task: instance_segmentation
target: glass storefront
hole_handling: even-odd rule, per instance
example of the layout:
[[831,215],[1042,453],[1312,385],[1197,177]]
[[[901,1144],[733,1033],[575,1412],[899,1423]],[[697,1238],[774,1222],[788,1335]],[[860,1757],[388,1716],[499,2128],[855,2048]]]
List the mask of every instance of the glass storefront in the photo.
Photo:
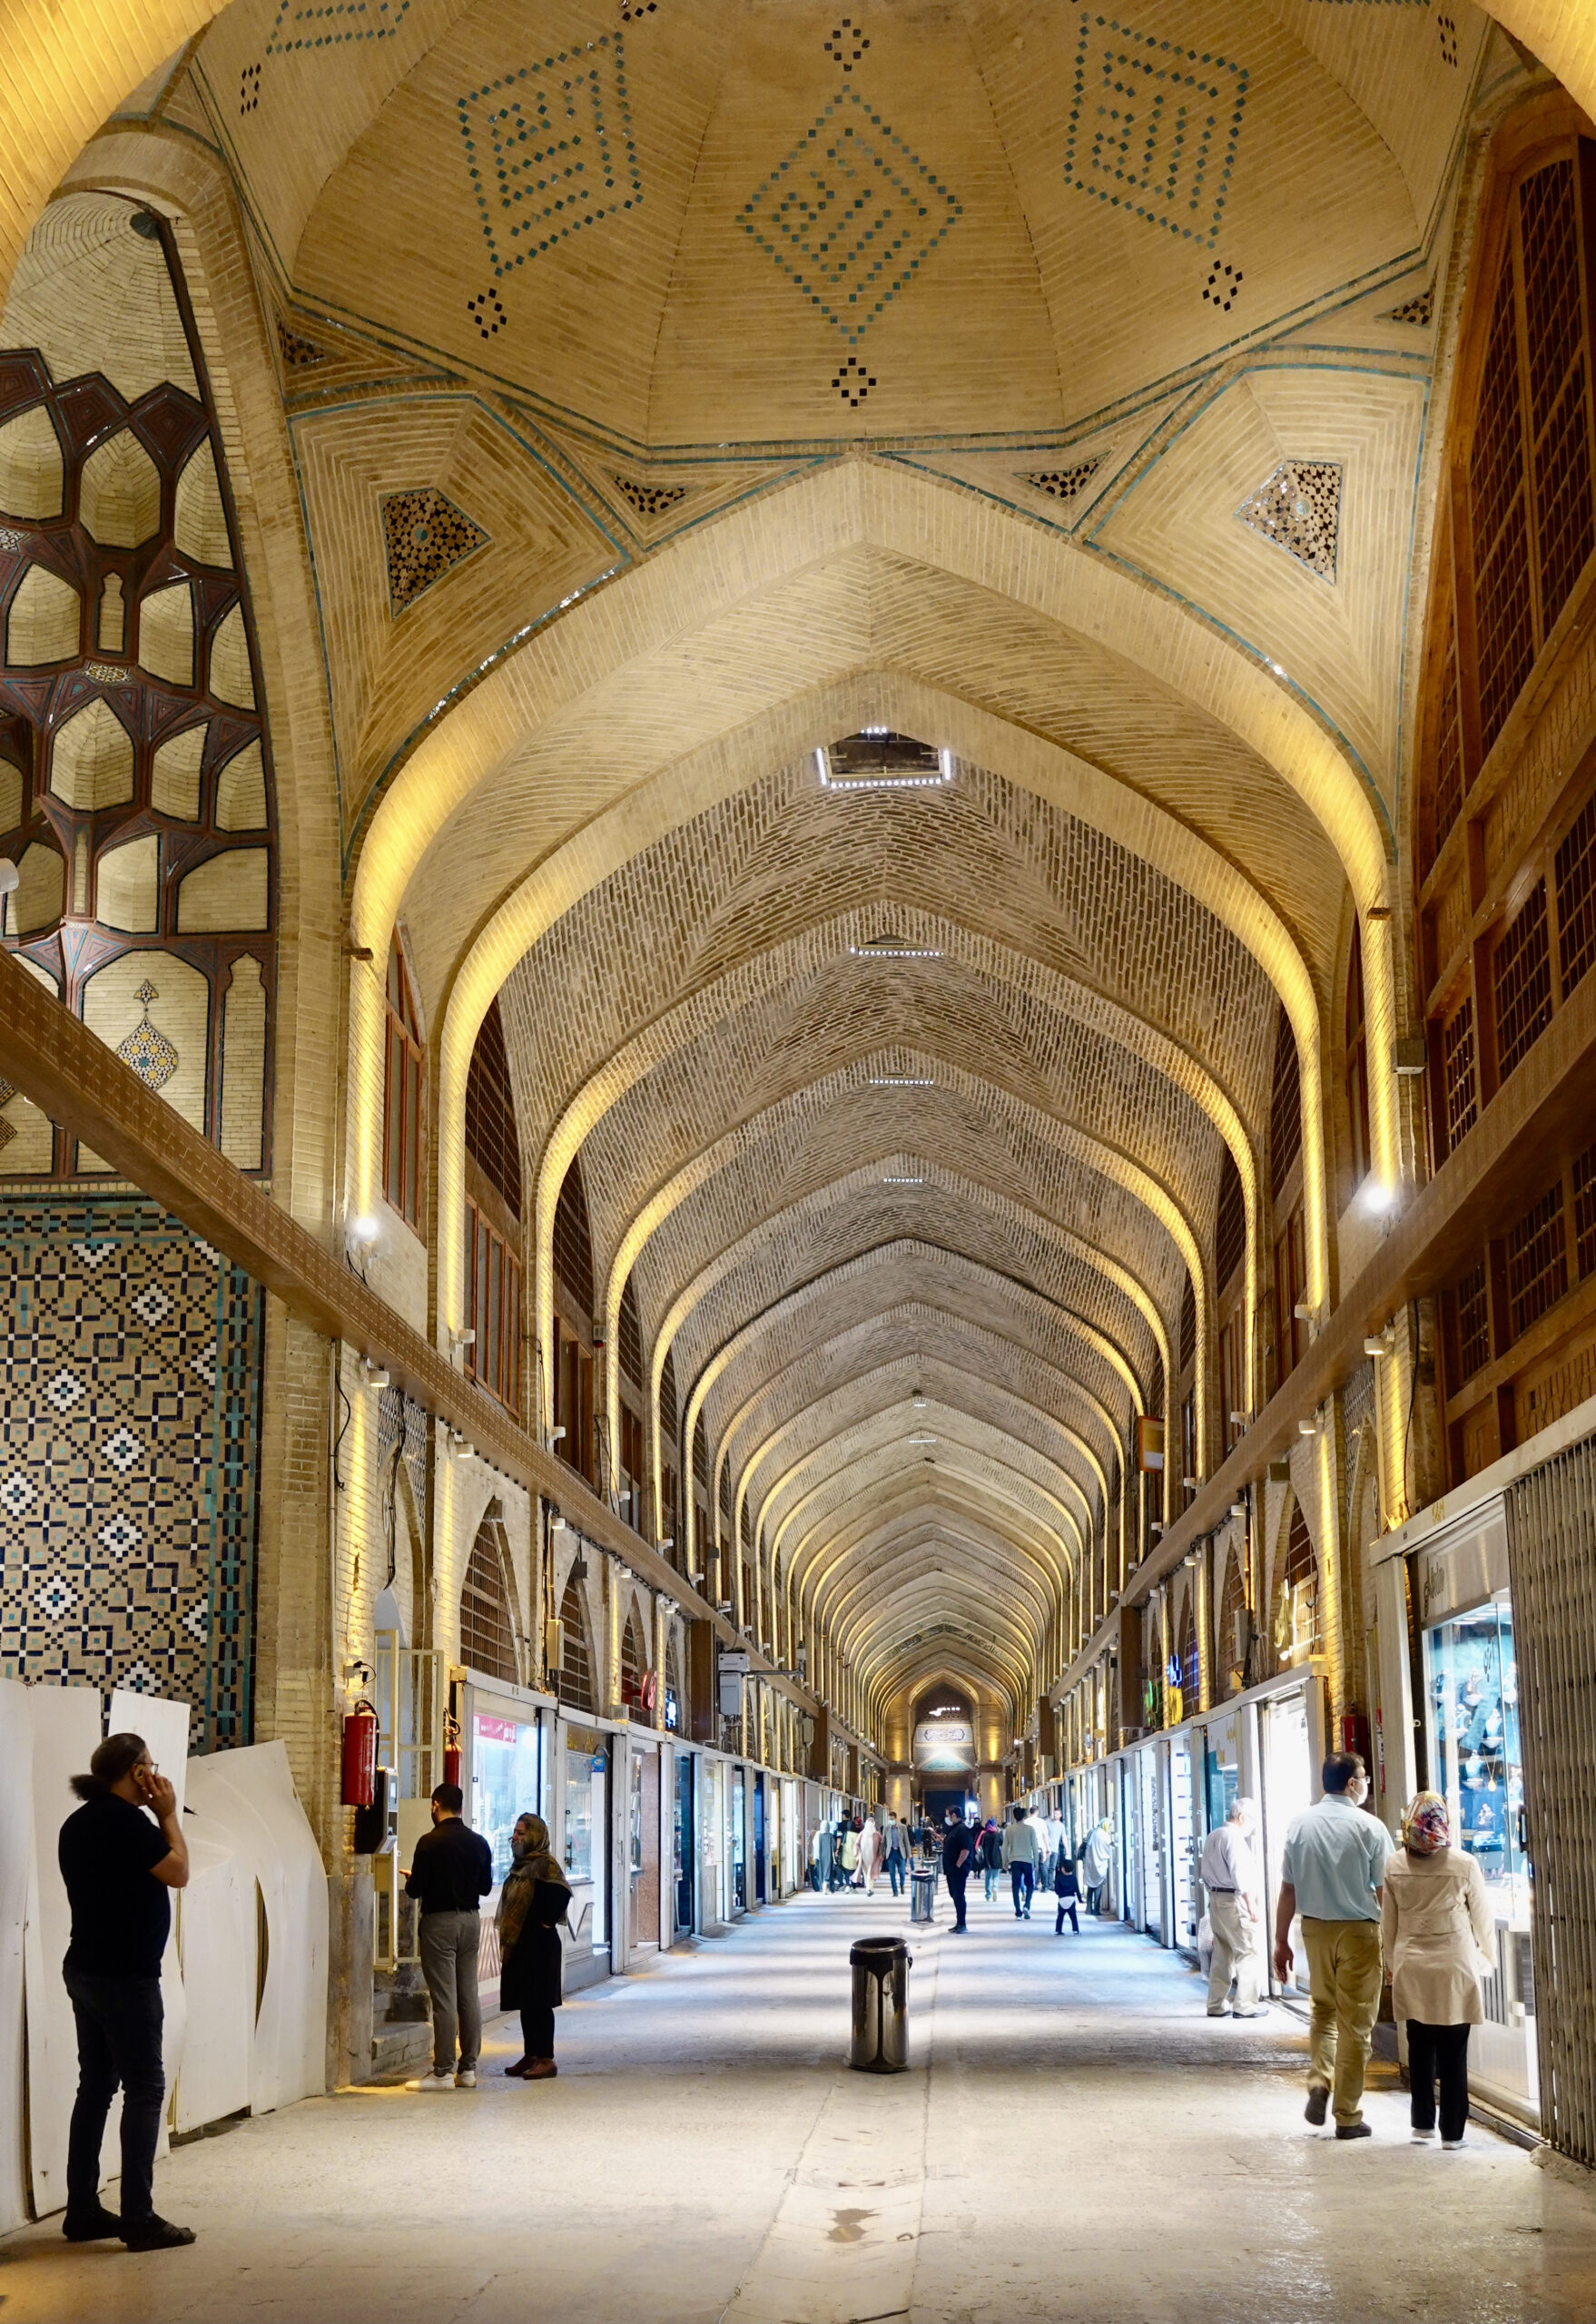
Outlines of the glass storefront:
[[609,1943],[608,1882],[608,1742],[604,1734],[572,1726],[565,1731],[565,1768],[564,1862],[580,1902],[585,1893],[582,1884],[591,1884],[591,1936],[594,1952],[606,1950]]
[[1162,1865],[1164,1841],[1160,1789],[1158,1779],[1158,1746],[1147,1745],[1136,1753],[1135,1761],[1140,1804],[1139,1821],[1143,1927],[1156,1936],[1163,1935]]
[[740,1765],[733,1768],[729,1790],[727,1848],[731,1910],[740,1913],[746,1910],[748,1902],[745,1854],[746,1834],[745,1811],[745,1773]]
[[1210,1833],[1224,1824],[1240,1790],[1240,1722],[1234,1712],[1208,1719],[1205,1731],[1204,1758],[1207,1800],[1207,1828]]
[[1431,1787],[1447,1800],[1453,1844],[1473,1856],[1482,1867],[1495,1924],[1495,1967],[1482,1987],[1484,2019],[1470,2043],[1472,2079],[1532,2114],[1539,2103],[1531,1930],[1532,1885],[1526,1853],[1516,1664],[1510,1594],[1503,1589],[1486,1602],[1433,1624],[1423,1631],[1425,1728]]
[[1190,1731],[1184,1731],[1171,1738],[1169,1751],[1170,1843],[1169,1853],[1174,1914],[1173,1944],[1177,1949],[1196,1949],[1197,1917],[1196,1903],[1194,1800]]
[[510,1867],[510,1837],[517,1817],[527,1811],[546,1816],[547,1801],[542,1728],[536,1713],[527,1719],[474,1712],[471,1720],[469,1822],[491,1846],[495,1885],[502,1882]]
[[728,1917],[725,1838],[725,1764],[718,1759],[702,1758],[698,1763],[702,1768],[704,1787],[701,1825],[704,1883],[704,1912],[706,1919],[724,1924]]
[[692,1933],[695,1924],[694,1899],[695,1855],[694,1759],[689,1752],[678,1751],[674,1754],[673,1836],[674,1934],[678,1937]]
[[[1292,1820],[1313,1803],[1314,1779],[1306,1697],[1302,1689],[1296,1688],[1266,1699],[1259,1703],[1261,1780],[1261,1815],[1268,1926],[1272,1932],[1280,1884],[1285,1840]],[[1299,1924],[1294,1924],[1295,1980],[1305,1987],[1306,1966]]]

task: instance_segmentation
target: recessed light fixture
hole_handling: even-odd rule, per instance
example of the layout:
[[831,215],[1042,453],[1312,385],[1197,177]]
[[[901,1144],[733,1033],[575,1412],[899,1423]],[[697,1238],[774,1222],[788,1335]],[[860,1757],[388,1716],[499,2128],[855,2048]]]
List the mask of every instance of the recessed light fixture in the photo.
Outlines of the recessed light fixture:
[[875,1088],[921,1088],[935,1086],[933,1077],[872,1077],[869,1079],[869,1086]]
[[908,1441],[912,1445],[921,1446],[934,1443],[939,1441],[934,1434],[912,1434]]
[[834,792],[944,788],[951,784],[954,773],[953,753],[947,748],[937,748],[882,726],[870,726],[813,753],[821,787]]
[[883,1176],[882,1183],[889,1185],[910,1186],[921,1186],[926,1183],[923,1176],[894,1175]]
[[899,943],[891,939],[872,940],[862,946],[849,946],[850,955],[856,959],[942,959],[942,949]]

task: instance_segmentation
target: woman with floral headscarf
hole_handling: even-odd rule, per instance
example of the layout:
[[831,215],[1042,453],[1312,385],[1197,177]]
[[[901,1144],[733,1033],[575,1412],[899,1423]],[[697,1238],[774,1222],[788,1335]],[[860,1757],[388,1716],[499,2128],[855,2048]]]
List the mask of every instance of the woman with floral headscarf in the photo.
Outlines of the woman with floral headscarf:
[[533,2082],[554,2077],[558,2071],[554,2059],[554,2012],[563,2000],[562,1954],[559,1924],[565,1919],[572,1894],[566,1872],[550,1851],[548,1828],[540,1817],[528,1812],[518,1817],[511,1838],[512,1865],[503,1885],[496,1915],[501,1950],[500,2007],[520,2012],[525,2053],[517,2063],[506,2068],[507,2074]]
[[1453,2151],[1463,2144],[1468,2109],[1467,2053],[1470,2026],[1483,2020],[1479,1978],[1494,1967],[1494,1924],[1481,1867],[1476,1859],[1451,1846],[1447,1803],[1438,1794],[1419,1792],[1403,1819],[1403,1848],[1390,1856],[1384,1872],[1382,1918],[1383,1945],[1396,2019],[1406,2022],[1413,2142],[1428,2144],[1435,2136],[1437,2077],[1440,2084],[1440,2126],[1443,2149]]

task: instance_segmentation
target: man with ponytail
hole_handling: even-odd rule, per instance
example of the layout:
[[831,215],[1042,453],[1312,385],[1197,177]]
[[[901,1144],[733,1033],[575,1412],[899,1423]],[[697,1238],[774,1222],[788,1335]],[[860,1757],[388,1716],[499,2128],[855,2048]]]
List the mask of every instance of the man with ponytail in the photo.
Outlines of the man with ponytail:
[[[172,1922],[168,1890],[187,1886],[190,1866],[172,1784],[154,1768],[143,1738],[126,1732],[110,1737],[93,1753],[89,1773],[71,1778],[82,1805],[60,1829],[59,1861],[71,1907],[71,1936],[63,1972],[76,2019],[80,2083],[70,2125],[64,2235],[74,2242],[116,2237],[134,2251],[192,2243],[194,2231],[163,2220],[153,2209],[153,2170],[164,2093],[161,1964]],[[123,2091],[121,2216],[108,2212],[99,2197],[100,2156],[110,2104],[119,2086]]]

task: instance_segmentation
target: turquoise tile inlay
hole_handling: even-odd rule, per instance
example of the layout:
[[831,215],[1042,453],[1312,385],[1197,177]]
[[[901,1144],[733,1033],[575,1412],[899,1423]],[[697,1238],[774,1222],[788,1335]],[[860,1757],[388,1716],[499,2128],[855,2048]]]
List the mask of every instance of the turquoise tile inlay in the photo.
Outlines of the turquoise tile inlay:
[[1210,248],[1217,238],[1227,198],[1248,83],[1246,69],[1218,55],[1134,30],[1083,6],[1063,173],[1066,183],[1176,235]]
[[410,0],[322,0],[322,5],[295,5],[295,0],[281,0],[264,49],[268,55],[391,38],[410,9]]
[[468,166],[495,271],[499,276],[606,217],[641,206],[643,191],[631,125],[620,34],[604,36],[578,52],[556,54],[482,86],[458,100]]
[[962,204],[850,87],[832,98],[805,135],[742,207],[737,222],[815,310],[855,346],[962,215]]

